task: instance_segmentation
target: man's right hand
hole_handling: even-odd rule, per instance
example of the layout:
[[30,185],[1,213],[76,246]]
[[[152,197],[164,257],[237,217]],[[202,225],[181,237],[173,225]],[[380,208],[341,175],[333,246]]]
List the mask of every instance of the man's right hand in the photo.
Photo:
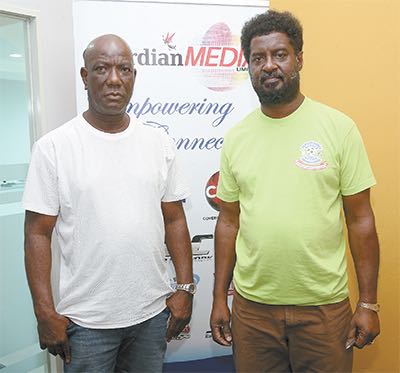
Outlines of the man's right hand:
[[213,306],[210,319],[210,325],[212,333],[213,340],[219,344],[225,346],[230,346],[232,343],[232,337],[230,325],[230,312],[229,308],[225,302],[223,303],[214,303]]
[[39,336],[40,346],[43,350],[47,348],[50,353],[55,356],[58,355],[64,360],[66,364],[69,364],[71,360],[71,355],[68,337],[66,331],[69,322],[69,318],[56,313],[51,316],[45,319],[38,320],[38,330]]

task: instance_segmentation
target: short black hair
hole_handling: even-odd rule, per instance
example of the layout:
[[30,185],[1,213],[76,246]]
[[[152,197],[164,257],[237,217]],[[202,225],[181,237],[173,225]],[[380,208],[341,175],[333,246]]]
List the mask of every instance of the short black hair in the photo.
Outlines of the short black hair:
[[242,29],[241,36],[241,47],[246,61],[249,62],[250,52],[250,45],[253,38],[258,36],[267,35],[274,32],[278,32],[285,33],[288,37],[294,49],[296,54],[303,50],[303,31],[302,26],[298,19],[294,15],[287,11],[281,12],[273,10],[269,10],[266,12],[255,16],[245,23]]

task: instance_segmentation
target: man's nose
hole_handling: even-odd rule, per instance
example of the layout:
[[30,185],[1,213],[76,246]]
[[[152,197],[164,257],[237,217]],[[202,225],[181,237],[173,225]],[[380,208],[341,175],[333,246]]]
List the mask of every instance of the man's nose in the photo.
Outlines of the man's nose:
[[269,72],[273,71],[277,69],[277,66],[275,62],[271,56],[267,56],[265,60],[265,62],[263,66],[262,67],[263,71]]
[[118,70],[117,67],[112,67],[109,72],[108,78],[107,81],[110,84],[120,84],[121,82],[120,75]]

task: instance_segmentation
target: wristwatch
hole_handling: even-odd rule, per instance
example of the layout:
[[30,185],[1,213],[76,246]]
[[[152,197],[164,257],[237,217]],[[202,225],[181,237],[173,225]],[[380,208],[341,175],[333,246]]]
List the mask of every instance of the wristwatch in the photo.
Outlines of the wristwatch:
[[357,305],[357,307],[361,308],[365,308],[371,310],[375,312],[379,312],[380,308],[380,305],[377,303],[373,303],[359,302]]
[[175,290],[182,290],[187,292],[193,295],[196,293],[196,284],[194,283],[189,283],[185,284],[176,284]]

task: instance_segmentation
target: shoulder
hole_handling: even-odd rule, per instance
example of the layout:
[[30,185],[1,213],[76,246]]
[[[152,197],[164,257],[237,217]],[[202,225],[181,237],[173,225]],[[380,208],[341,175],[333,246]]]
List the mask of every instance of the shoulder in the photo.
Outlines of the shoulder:
[[334,127],[339,130],[346,132],[350,131],[356,125],[353,119],[346,114],[339,110],[325,104],[309,98],[305,98],[307,99],[307,105],[306,109],[309,114],[315,116],[324,121],[329,125]]
[[227,142],[233,142],[241,140],[245,134],[249,131],[253,131],[252,124],[258,122],[260,115],[260,108],[254,110],[247,115],[240,121],[237,123],[227,131],[224,137],[224,144]]
[[68,137],[73,133],[79,124],[83,120],[78,116],[58,127],[50,131],[41,137],[35,142],[34,147],[41,150],[45,152],[51,150],[59,144],[65,142]]

